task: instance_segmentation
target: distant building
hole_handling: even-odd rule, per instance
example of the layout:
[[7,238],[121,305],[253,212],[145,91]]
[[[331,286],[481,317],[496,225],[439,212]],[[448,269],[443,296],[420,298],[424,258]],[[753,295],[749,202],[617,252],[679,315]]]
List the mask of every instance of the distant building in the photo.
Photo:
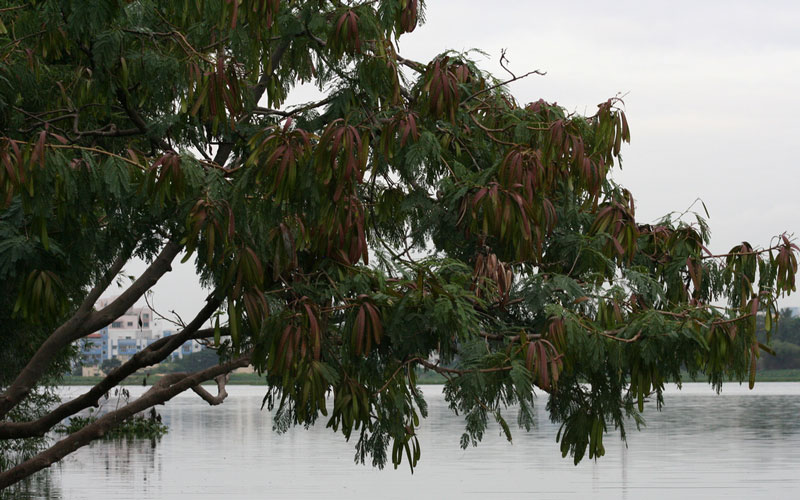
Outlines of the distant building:
[[[203,348],[201,344],[193,340],[188,340],[183,343],[179,348],[173,351],[170,355],[172,359],[177,359],[181,358],[186,355],[198,352]],[[177,333],[177,331],[172,329],[168,330],[166,329],[162,331],[161,338],[167,337],[173,335]]]
[[86,377],[103,376],[104,374],[98,366],[95,365],[91,366],[85,366],[81,367],[81,376]]
[[[178,332],[175,328],[164,329],[155,318],[154,312],[148,307],[131,307],[121,316],[99,331],[91,334],[79,341],[79,348],[84,366],[98,366],[105,360],[116,358],[124,362],[128,360],[134,355],[164,337],[173,335]],[[181,358],[185,355],[200,351],[202,347],[199,343],[190,340],[185,342],[170,355],[171,359]],[[108,297],[98,300],[96,308],[101,309],[113,301],[117,297]]]
[[[116,357],[124,361],[146,346],[146,340],[154,337],[154,315],[152,309],[146,307],[131,307],[121,316],[116,319],[108,326],[109,346],[108,358]],[[100,298],[96,306],[99,310],[113,301],[117,297]]]
[[109,343],[108,328],[105,327],[101,330],[91,334],[80,340],[80,344],[81,358],[84,365],[99,365],[104,360],[109,358]]

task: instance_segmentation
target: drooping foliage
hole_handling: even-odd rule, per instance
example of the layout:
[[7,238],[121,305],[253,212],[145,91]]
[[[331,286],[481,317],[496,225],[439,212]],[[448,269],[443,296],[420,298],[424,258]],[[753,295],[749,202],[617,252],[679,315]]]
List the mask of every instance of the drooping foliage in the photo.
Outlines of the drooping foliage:
[[[703,219],[668,216],[655,225],[636,221],[634,196],[610,177],[631,134],[620,99],[604,101],[587,117],[544,101],[520,103],[498,79],[480,69],[468,54],[447,52],[424,64],[400,56],[395,41],[422,22],[423,3],[416,0],[340,1],[268,0],[125,1],[36,0],[0,7],[0,280],[4,343],[44,325],[51,329],[67,319],[120,255],[153,259],[167,241],[181,246],[227,318],[210,341],[229,359],[246,352],[269,383],[264,403],[274,411],[278,428],[322,422],[356,442],[356,460],[416,466],[421,450],[415,431],[427,408],[415,381],[418,368],[446,375],[445,395],[452,409],[466,420],[462,446],[478,443],[492,419],[512,439],[503,411],[518,404],[520,427],[531,428],[534,404],[546,404],[565,457],[603,456],[603,435],[639,417],[649,399],[661,406],[664,383],[702,372],[717,389],[726,378],[754,381],[756,361],[770,340],[756,336],[756,315],[765,314],[770,331],[778,296],[794,291],[798,248],[784,236],[762,249],[745,243],[718,257],[708,252],[709,231]],[[310,104],[286,105],[292,89],[305,82],[324,90],[324,97]]]

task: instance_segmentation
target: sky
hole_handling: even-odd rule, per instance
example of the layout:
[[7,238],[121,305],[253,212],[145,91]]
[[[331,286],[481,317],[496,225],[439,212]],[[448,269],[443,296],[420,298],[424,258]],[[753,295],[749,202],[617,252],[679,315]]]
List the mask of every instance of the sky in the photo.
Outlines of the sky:
[[[481,67],[504,79],[498,60],[504,48],[510,69],[518,75],[539,68],[546,76],[531,76],[508,85],[520,104],[543,99],[582,114],[593,114],[598,103],[622,94],[632,137],[631,144],[623,146],[623,167],[611,174],[634,194],[638,221],[651,222],[672,211],[683,212],[700,197],[708,208],[712,233],[711,250],[721,254],[743,240],[762,247],[769,245],[772,237],[784,232],[800,235],[800,163],[798,159],[800,129],[800,1],[682,1],[660,2],[630,1],[516,1],[440,0],[427,2],[426,23],[400,39],[400,54],[424,63],[446,50],[481,49],[486,55],[474,54]],[[188,321],[207,295],[196,283],[191,265],[178,265],[153,289],[157,309],[175,309]],[[781,306],[800,306],[800,292],[780,301]],[[305,88],[290,97],[300,103],[314,97]],[[138,276],[145,263],[133,262],[125,270]]]

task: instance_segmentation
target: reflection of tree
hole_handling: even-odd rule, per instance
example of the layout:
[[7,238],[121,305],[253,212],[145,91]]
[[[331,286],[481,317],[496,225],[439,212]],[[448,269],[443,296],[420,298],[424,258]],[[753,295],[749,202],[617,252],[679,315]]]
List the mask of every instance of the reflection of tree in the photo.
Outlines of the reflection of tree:
[[102,463],[107,475],[113,474],[133,477],[141,474],[148,475],[153,472],[156,460],[155,445],[155,440],[128,440],[119,439],[102,443],[95,443],[90,449],[92,462]]
[[21,482],[1,491],[0,492],[0,500],[31,500],[45,498],[65,498],[57,482],[53,480],[53,474],[51,470],[45,470],[39,474],[32,476]]
[[53,498],[71,498],[75,496],[95,498],[106,498],[105,492],[114,491],[122,485],[136,484],[135,496],[142,498],[158,498],[158,494],[150,490],[151,487],[158,487],[165,479],[161,472],[161,462],[155,448],[155,442],[140,439],[136,440],[115,439],[95,442],[59,463],[52,475],[64,494]]
[[[679,395],[667,401],[671,411],[666,411],[659,415],[658,425],[670,429],[682,429],[681,433],[697,435],[712,432],[730,433],[735,432],[742,438],[750,438],[752,434],[757,432],[760,439],[781,439],[790,435],[800,435],[800,422],[797,418],[799,407],[796,396],[784,395],[751,395],[733,396]],[[686,419],[687,414],[695,415],[696,418]],[[768,426],[764,423],[768,414]]]
[[77,454],[64,462],[60,462],[54,469],[46,470],[0,492],[0,500],[22,500],[48,498],[67,498],[71,483],[75,485],[89,485],[102,478],[106,481],[117,482],[123,477],[127,481],[158,481],[161,477],[161,464],[157,457],[156,449],[157,439],[115,439],[95,442],[82,453]]
[[[38,436],[25,439],[16,439],[0,440],[0,471],[9,469],[15,464],[33,457],[52,444],[50,439],[44,436]],[[53,391],[52,382],[48,382],[41,387],[34,390],[28,398],[10,412],[8,420],[28,420],[41,417],[47,410],[59,401],[59,396]],[[26,491],[26,486],[12,490],[20,492]],[[5,492],[0,498],[7,498]],[[12,495],[8,498],[18,498]]]

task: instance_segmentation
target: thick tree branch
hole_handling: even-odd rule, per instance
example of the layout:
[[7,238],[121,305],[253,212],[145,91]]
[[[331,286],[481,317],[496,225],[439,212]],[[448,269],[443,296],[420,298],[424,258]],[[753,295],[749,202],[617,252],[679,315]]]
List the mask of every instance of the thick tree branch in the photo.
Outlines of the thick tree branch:
[[426,71],[427,67],[425,64],[405,58],[397,54],[395,56],[398,62],[403,65],[417,72],[422,73]]
[[[179,254],[183,246],[173,241],[169,241],[156,258],[138,279],[116,299],[101,310],[92,313],[84,326],[85,334],[101,329],[123,314],[139,300],[161,277],[172,269],[171,264],[175,257]],[[79,335],[74,340],[84,335]]]
[[100,311],[92,312],[94,304],[128,259],[120,256],[91,291],[76,312],[69,320],[54,331],[42,344],[14,381],[0,397],[0,418],[4,416],[17,404],[24,399],[37,382],[47,371],[54,357],[72,342],[109,324],[124,313],[167,272],[171,270],[171,262],[178,254],[182,247],[178,244],[170,241],[143,274],[119,297]]
[[132,250],[125,250],[114,260],[108,270],[102,276],[95,285],[89,292],[81,304],[75,316],[84,317],[91,313],[96,302],[121,271],[126,262],[130,259]]
[[185,341],[198,338],[207,338],[214,334],[213,329],[199,329],[207,321],[220,305],[221,300],[212,296],[204,307],[186,327],[178,334],[162,338],[153,343],[145,349],[137,353],[128,361],[114,370],[88,391],[82,395],[59,406],[37,420],[28,422],[0,422],[0,439],[12,439],[42,436],[62,420],[90,406],[97,406],[99,399],[110,390],[115,387],[126,378],[141,368],[161,362],[182,345]]
[[164,151],[175,152],[171,145],[161,138],[153,135],[150,131],[145,121],[139,114],[130,104],[127,96],[124,91],[121,89],[117,91],[117,98],[122,106],[125,110],[128,116],[133,123],[141,132],[147,136],[150,141]]
[[215,381],[217,385],[217,394],[215,397],[200,385],[193,386],[191,389],[209,404],[213,406],[221,404],[224,401],[228,394],[226,391],[226,385],[230,377],[230,372],[216,376]]
[[30,459],[0,474],[0,489],[10,486],[38,471],[48,467],[67,455],[101,437],[113,427],[128,418],[155,405],[164,403],[177,395],[206,381],[229,372],[236,368],[247,366],[250,362],[250,354],[246,354],[238,359],[206,369],[184,377],[178,381],[158,387],[154,386],[143,395],[134,401],[117,410],[108,413],[91,424],[61,440],[54,445]]
[[[31,389],[48,368],[53,356],[70,342],[72,337],[92,311],[94,304],[119,272],[130,257],[130,251],[123,251],[112,263],[108,269],[89,292],[84,300],[69,320],[57,328],[42,345],[37,352],[13,382],[0,397],[0,418],[4,416],[29,393]],[[53,353],[46,356],[45,353]]]

